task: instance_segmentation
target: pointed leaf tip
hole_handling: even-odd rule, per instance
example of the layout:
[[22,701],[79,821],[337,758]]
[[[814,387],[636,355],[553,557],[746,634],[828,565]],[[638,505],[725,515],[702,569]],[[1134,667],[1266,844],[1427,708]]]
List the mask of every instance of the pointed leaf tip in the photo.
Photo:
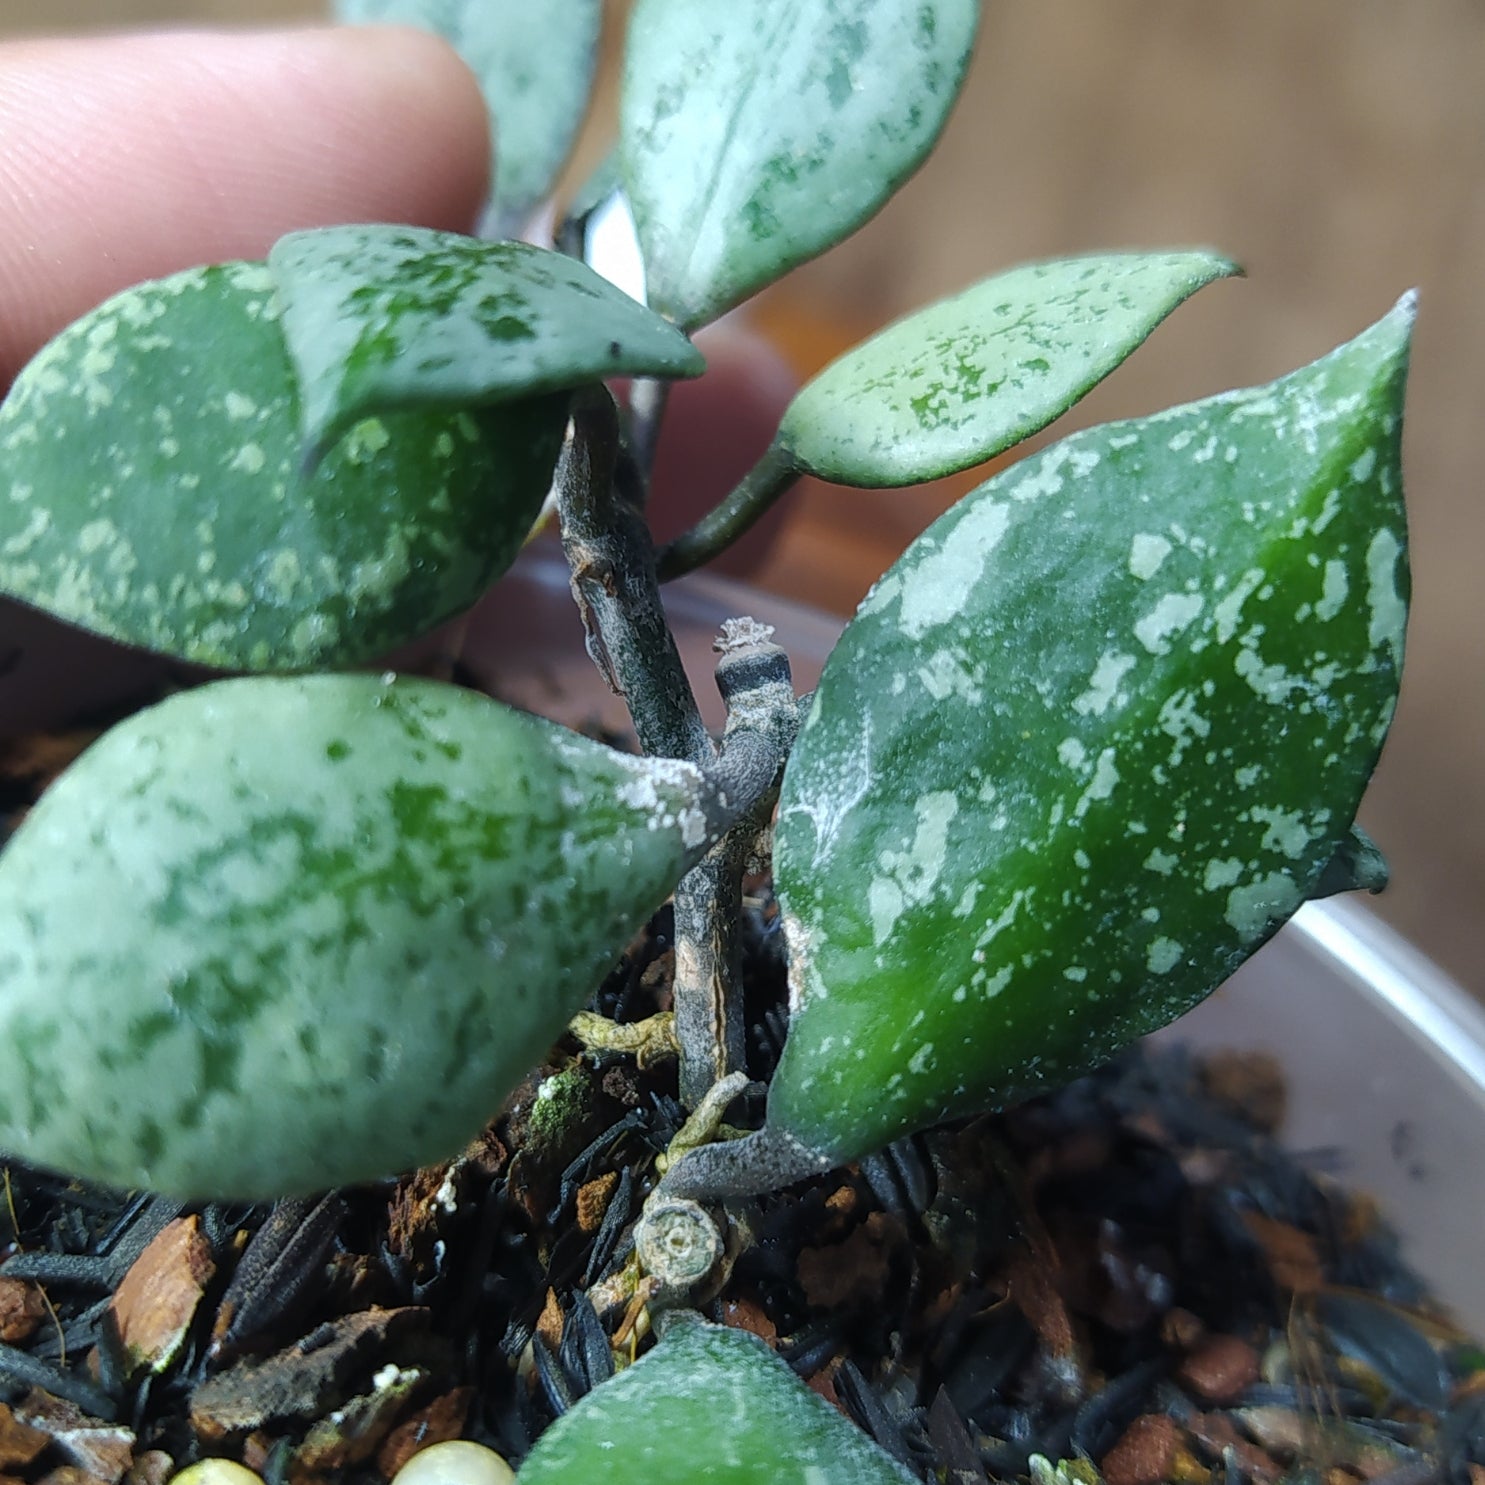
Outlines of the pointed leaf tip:
[[360,1182],[453,1156],[530,1070],[700,850],[699,773],[684,763],[631,758],[453,685],[356,675],[231,680],[183,693],[113,728],[54,784],[0,854],[0,1149],[80,1177],[183,1196],[258,1200]]
[[908,1485],[915,1478],[856,1426],[807,1387],[759,1338],[741,1331],[677,1317],[652,1351],[586,1396],[547,1429],[520,1468],[517,1485],[569,1485],[578,1480],[602,1481],[606,1485],[764,1485]]
[[780,438],[802,468],[822,478],[858,487],[894,487],[935,479],[984,462],[1052,422],[1127,358],[1177,306],[1205,285],[1241,272],[1229,258],[1205,250],[1095,255],[1022,265],[909,316],[844,354],[797,393],[781,423]]
[[784,779],[774,859],[796,1006],[769,1098],[768,1127],[839,1163],[931,1123],[1006,1103],[1084,1070],[1202,999],[1316,889],[1380,883],[1380,863],[1348,834],[1396,704],[1406,617],[1407,575],[1400,455],[1409,306],[1316,363],[1276,383],[1073,436],[986,482],[926,532],[877,585],[831,655]]

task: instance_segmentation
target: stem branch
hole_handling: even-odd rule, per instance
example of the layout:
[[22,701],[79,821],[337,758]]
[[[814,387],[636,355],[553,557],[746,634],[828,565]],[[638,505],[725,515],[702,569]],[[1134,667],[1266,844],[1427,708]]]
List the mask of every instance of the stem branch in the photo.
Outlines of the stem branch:
[[769,1192],[832,1169],[835,1162],[803,1146],[790,1135],[766,1126],[739,1139],[720,1141],[695,1148],[673,1163],[658,1185],[654,1195],[710,1202],[739,1199]]
[[803,473],[788,450],[775,441],[724,500],[685,533],[665,546],[658,555],[658,571],[662,583],[679,577],[712,560],[749,530],[792,486]]
[[771,815],[779,777],[796,734],[800,714],[785,653],[771,642],[771,631],[749,619],[730,620],[718,642],[717,682],[729,711],[720,754],[705,730],[661,603],[648,529],[636,504],[618,493],[633,468],[624,464],[617,410],[609,393],[599,387],[578,394],[557,475],[557,499],[572,588],[584,621],[589,653],[612,689],[625,700],[645,753],[682,759],[701,767],[710,786],[703,804],[713,848],[678,884],[675,899],[675,1019],[682,1103],[694,1107],[718,1079],[741,1069],[744,1058],[744,1023],[740,975],[741,887],[750,849]]
[[[729,709],[718,766],[712,773],[722,795],[739,811],[734,825],[704,860],[681,880],[675,896],[675,956],[674,999],[679,1057],[679,1097],[684,1106],[694,1109],[716,1082],[743,1069],[745,1058],[745,1012],[741,984],[742,934],[742,883],[752,848],[771,818],[782,768],[796,736],[800,715],[785,651],[771,642],[771,630],[750,620],[731,620],[717,646],[722,652],[716,680]],[[768,767],[774,771],[763,781],[759,771]]]

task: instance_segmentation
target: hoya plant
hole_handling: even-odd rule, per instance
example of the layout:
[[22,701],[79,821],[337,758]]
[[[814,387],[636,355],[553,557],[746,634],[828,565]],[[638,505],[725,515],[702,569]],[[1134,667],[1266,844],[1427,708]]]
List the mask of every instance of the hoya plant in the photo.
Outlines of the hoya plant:
[[[911,486],[983,463],[1053,422],[1191,295],[1237,269],[1208,250],[1121,251],[1013,267],[904,319],[841,357],[800,390],[750,474],[687,534],[657,552],[644,519],[649,466],[670,383],[705,371],[691,334],[865,223],[931,150],[965,73],[979,16],[976,0],[638,0],[629,23],[617,151],[546,247],[377,224],[291,234],[262,262],[203,267],[127,290],[66,330],[25,369],[0,412],[0,583],[7,593],[95,633],[235,674],[175,695],[111,729],[51,787],[0,857],[0,1146],[79,1177],[195,1198],[271,1198],[370,1180],[450,1156],[474,1136],[589,998],[635,931],[673,894],[679,1093],[693,1113],[636,1235],[663,1338],[541,1438],[520,1479],[894,1481],[903,1473],[755,1342],[699,1318],[730,1202],[854,1161],[917,1129],[1001,1106],[1084,1071],[1203,999],[1310,897],[1380,880],[1379,858],[1352,825],[1398,695],[1407,587],[1399,450],[1411,300],[1324,358],[1274,383],[1067,437],[988,479],[911,544],[848,623],[813,695],[798,697],[771,633],[740,614],[717,641],[726,729],[707,732],[667,623],[659,585],[717,556],[803,473],[850,488]],[[363,668],[471,605],[511,565],[550,493],[594,662],[629,706],[639,752],[627,753],[455,686]],[[445,30],[482,76],[498,120],[495,225],[520,224],[547,193],[568,150],[592,73],[598,1],[355,0],[351,18],[409,18]],[[711,1137],[746,1084],[738,942],[743,871],[767,855],[787,940],[791,1014],[761,1123],[739,1138]],[[647,304],[627,296],[583,261],[587,211],[609,197],[627,201],[643,252]],[[586,1012],[585,1039],[623,1041]]]

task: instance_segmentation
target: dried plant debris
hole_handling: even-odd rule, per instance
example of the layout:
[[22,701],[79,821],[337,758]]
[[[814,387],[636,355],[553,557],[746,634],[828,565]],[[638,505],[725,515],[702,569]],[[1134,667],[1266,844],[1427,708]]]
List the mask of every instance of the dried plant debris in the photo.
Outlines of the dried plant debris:
[[[1136,1056],[1013,1112],[903,1141],[853,1167],[734,1210],[730,1279],[708,1316],[761,1337],[817,1391],[922,1479],[965,1485],[1015,1479],[1037,1485],[1359,1485],[1485,1485],[1485,1356],[1431,1306],[1369,1202],[1283,1155],[1268,1134],[1284,1098],[1267,1064]],[[511,1101],[499,1121],[455,1160],[385,1185],[267,1207],[198,1207],[102,1191],[13,1167],[0,1224],[0,1476],[23,1485],[156,1485],[203,1455],[239,1459],[275,1485],[383,1481],[428,1443],[469,1437],[518,1462],[550,1422],[649,1345],[648,1289],[633,1258],[633,1227],[661,1154],[682,1124],[673,1066],[567,1040]],[[780,1044],[783,981],[766,882],[749,894],[749,1074],[765,1077]],[[668,1008],[671,961],[668,910],[634,943],[593,1004],[597,1015],[633,1025]]]

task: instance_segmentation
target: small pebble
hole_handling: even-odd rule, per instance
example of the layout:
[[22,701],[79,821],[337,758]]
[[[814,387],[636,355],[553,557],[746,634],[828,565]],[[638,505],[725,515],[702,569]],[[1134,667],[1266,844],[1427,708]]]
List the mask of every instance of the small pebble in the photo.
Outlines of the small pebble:
[[216,1458],[207,1458],[199,1461],[174,1475],[170,1485],[265,1485],[262,1477],[237,1462]]
[[393,1485],[512,1485],[516,1477],[504,1458],[485,1446],[467,1441],[450,1441],[432,1445],[419,1451],[394,1476]]
[[1234,1403],[1259,1378],[1261,1358],[1256,1350],[1238,1337],[1227,1335],[1214,1335],[1202,1340],[1182,1363],[1177,1374],[1179,1380],[1206,1402],[1222,1405]]
[[1158,1485],[1168,1479],[1181,1442],[1181,1432],[1174,1420],[1164,1414],[1147,1414],[1135,1419],[1123,1435],[1102,1459],[1101,1466],[1107,1485]]

